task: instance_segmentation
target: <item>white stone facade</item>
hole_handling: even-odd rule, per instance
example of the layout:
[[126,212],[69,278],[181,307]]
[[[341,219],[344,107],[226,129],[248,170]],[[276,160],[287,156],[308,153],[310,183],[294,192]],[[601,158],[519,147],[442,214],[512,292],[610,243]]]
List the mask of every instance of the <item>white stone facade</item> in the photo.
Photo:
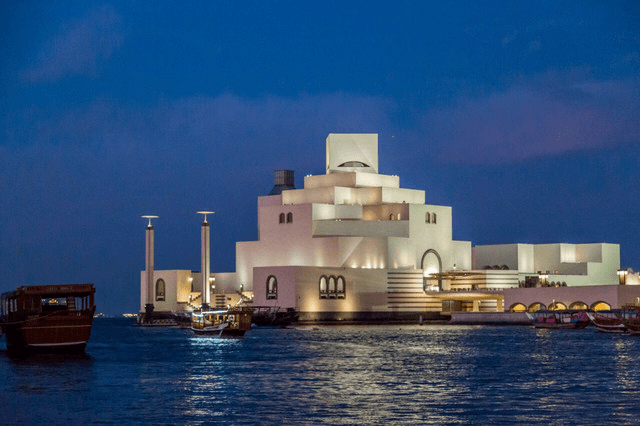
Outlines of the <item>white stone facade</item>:
[[[326,141],[326,174],[305,177],[303,189],[283,188],[275,194],[258,198],[258,241],[236,242],[236,273],[211,273],[214,287],[212,298],[219,304],[252,292],[254,306],[275,306],[298,309],[303,320],[335,320],[382,319],[454,310],[501,311],[510,307],[504,306],[506,289],[521,287],[533,277],[543,279],[545,286],[617,285],[620,259],[619,246],[615,244],[514,244],[471,247],[471,242],[452,240],[452,207],[427,204],[428,195],[422,190],[401,188],[399,176],[379,174],[378,139],[377,134],[330,134]],[[201,274],[188,271],[156,271],[153,280],[163,279],[165,283],[165,300],[155,299],[156,311],[190,310],[201,301]],[[141,276],[141,312],[147,296],[144,270]],[[637,277],[629,274],[629,283]]]

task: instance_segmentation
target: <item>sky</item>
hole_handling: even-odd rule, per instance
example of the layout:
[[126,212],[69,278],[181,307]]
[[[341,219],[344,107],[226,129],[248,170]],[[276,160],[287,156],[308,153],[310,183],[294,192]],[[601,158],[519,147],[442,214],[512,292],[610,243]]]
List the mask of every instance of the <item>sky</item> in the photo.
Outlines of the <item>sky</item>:
[[329,133],[379,133],[380,173],[399,175],[401,187],[426,190],[426,203],[453,206],[453,238],[478,244],[607,242],[621,245],[621,267],[640,270],[640,5],[639,1],[439,2],[416,1],[114,1],[0,2],[0,292],[24,285],[92,282],[96,285],[98,310],[110,314],[139,311],[140,272],[145,266],[145,213],[160,216],[155,222],[155,269],[200,269],[200,210],[216,210],[211,225],[212,272],[235,271],[235,242],[257,240],[257,197],[270,193],[276,169],[295,169],[297,188],[302,188],[304,175],[325,173],[325,139]]

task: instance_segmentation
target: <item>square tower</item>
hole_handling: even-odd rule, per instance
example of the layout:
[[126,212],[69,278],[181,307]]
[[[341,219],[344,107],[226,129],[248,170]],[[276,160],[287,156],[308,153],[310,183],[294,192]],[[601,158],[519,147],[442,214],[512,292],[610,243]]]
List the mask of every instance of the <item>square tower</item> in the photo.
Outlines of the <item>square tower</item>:
[[326,174],[350,172],[355,172],[378,173],[378,134],[329,134],[326,140]]

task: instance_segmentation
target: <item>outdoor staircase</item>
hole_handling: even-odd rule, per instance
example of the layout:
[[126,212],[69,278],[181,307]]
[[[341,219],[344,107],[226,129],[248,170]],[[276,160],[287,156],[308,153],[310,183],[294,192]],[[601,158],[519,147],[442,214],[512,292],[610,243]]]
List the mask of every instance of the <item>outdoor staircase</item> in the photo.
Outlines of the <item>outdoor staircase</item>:
[[197,301],[200,300],[202,295],[198,292],[192,292],[190,295],[189,301],[187,303],[192,309],[193,310],[199,310],[201,306],[201,303]]
[[226,299],[226,295],[224,294],[215,294],[214,297],[214,305],[216,309],[226,309],[228,304]]

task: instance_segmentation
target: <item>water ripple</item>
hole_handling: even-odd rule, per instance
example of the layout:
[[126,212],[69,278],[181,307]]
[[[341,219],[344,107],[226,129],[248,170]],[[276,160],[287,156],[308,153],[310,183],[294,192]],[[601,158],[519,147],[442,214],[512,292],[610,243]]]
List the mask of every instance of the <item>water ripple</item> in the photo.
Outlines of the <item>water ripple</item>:
[[184,329],[140,329],[120,320],[97,320],[86,357],[79,359],[51,358],[14,361],[0,353],[0,386],[3,423],[32,424],[36,423],[131,424],[206,424],[227,422],[234,424],[532,424],[638,424],[640,338],[628,336],[610,336],[591,329],[570,331],[538,330],[525,327],[397,326],[362,326],[324,327],[314,330],[292,330],[270,329],[252,330],[242,339],[216,339],[196,337]]

